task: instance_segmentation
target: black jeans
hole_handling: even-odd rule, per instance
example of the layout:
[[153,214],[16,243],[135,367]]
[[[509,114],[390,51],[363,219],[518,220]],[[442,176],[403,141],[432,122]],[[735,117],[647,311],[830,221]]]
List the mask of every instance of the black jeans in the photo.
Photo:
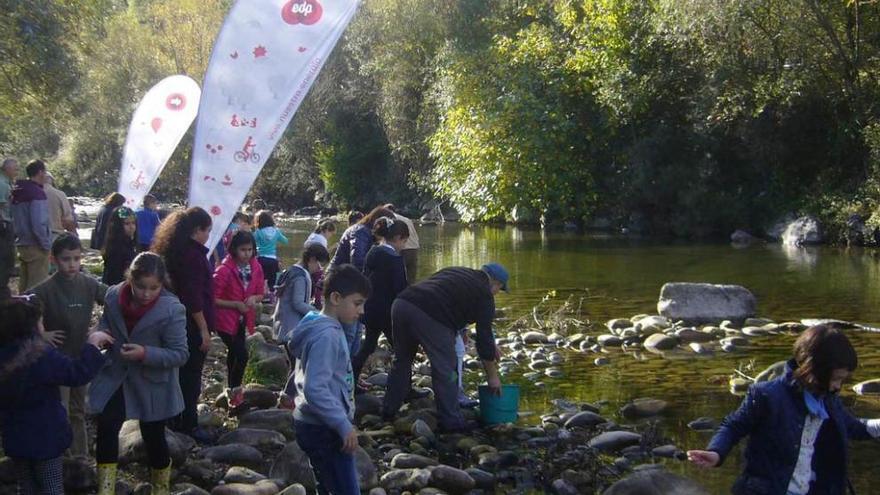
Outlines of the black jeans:
[[[115,393],[97,418],[97,433],[96,460],[98,464],[116,463],[118,459],[119,443],[119,432],[126,418],[125,400],[122,386]],[[163,469],[169,466],[171,461],[165,434],[165,420],[151,422],[139,421],[140,428],[144,443],[150,467],[154,469]]]
[[4,221],[0,219],[0,301],[7,299],[11,296],[11,292],[8,286],[11,275],[15,265],[15,237],[12,228],[12,224]]
[[226,362],[228,373],[228,387],[233,388],[241,386],[246,367],[249,359],[248,350],[246,346],[246,332],[244,323],[240,323],[235,335],[231,335],[223,332],[217,331],[220,337],[228,349]]
[[263,271],[264,277],[268,285],[269,292],[274,294],[277,274],[279,271],[279,261],[274,258],[259,256],[257,260]]
[[365,338],[357,354],[352,357],[352,363],[353,375],[356,383],[360,375],[363,367],[365,363],[376,349],[377,347],[380,334],[384,334],[389,343],[393,345],[393,340],[392,333],[390,328],[378,328],[374,326],[366,326],[365,331]]
[[194,326],[187,329],[187,339],[189,354],[188,361],[179,370],[179,381],[184,401],[184,410],[173,421],[173,429],[185,433],[191,433],[198,425],[197,406],[201,392],[202,374],[206,354],[199,349],[202,341],[199,330]]

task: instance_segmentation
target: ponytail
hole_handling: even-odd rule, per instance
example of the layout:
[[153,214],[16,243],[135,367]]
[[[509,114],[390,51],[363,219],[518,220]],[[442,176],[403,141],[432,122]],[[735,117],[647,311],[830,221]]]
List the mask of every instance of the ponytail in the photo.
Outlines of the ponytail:
[[409,227],[402,221],[393,219],[389,217],[381,217],[374,222],[372,231],[373,235],[387,240],[397,237],[404,239],[408,239],[410,236]]

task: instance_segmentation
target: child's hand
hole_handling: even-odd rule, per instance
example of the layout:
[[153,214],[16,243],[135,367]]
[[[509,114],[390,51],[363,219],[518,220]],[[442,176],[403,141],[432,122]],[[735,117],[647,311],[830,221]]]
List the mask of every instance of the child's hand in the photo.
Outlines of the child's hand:
[[235,303],[236,308],[240,313],[244,314],[248,313],[250,309],[246,303],[247,302],[242,302],[240,301]]
[[127,343],[122,345],[121,351],[120,353],[123,358],[130,361],[136,361],[138,362],[143,361],[146,352],[144,347],[140,345],[136,344]]
[[688,459],[693,463],[700,467],[707,468],[716,467],[720,461],[720,457],[718,453],[713,451],[689,450],[687,453]]
[[245,302],[246,303],[248,307],[253,308],[262,301],[263,296],[261,295],[253,295],[249,297],[248,297]]
[[112,346],[114,342],[113,336],[101,331],[96,331],[88,334],[87,342],[92,345],[99,349],[103,349]]
[[202,340],[201,344],[199,348],[201,352],[206,353],[210,350],[211,340],[210,334],[208,330],[204,330],[200,332]]
[[58,347],[64,343],[66,337],[63,331],[59,330],[54,331],[42,331],[41,334],[42,338],[53,346]]
[[343,445],[341,451],[346,453],[353,454],[356,450],[358,446],[358,437],[356,429],[353,428],[343,440]]

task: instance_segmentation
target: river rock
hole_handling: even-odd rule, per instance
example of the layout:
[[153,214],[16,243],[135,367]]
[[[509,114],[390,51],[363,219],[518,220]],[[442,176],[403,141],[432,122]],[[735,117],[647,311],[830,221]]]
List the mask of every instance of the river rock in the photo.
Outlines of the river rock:
[[731,345],[736,347],[749,346],[749,340],[743,337],[733,336],[731,337],[726,337],[720,340],[719,342],[722,346],[727,345]]
[[286,443],[286,439],[284,435],[276,431],[260,429],[246,428],[239,428],[225,434],[219,438],[217,442],[219,445],[236,444],[243,444],[258,448],[276,447],[283,448]]
[[756,300],[753,294],[745,288],[737,285],[720,285],[701,283],[666,283],[662,288],[657,308],[659,313],[673,320],[681,320],[691,323],[710,323],[727,319],[736,321],[740,321],[755,315],[756,307]]
[[496,479],[495,475],[486,471],[473,467],[465,470],[465,472],[469,474],[475,483],[475,488],[490,491],[495,489]]
[[751,244],[759,240],[753,236],[749,233],[743,230],[737,230],[732,233],[730,237],[731,243],[738,246],[742,246]]
[[667,317],[654,315],[655,316],[647,316],[637,319],[633,319],[635,329],[637,334],[642,335],[650,335],[662,331],[670,326],[671,322]]
[[698,431],[706,431],[713,430],[717,427],[717,422],[713,418],[707,417],[700,417],[688,423],[687,426],[693,430]]
[[387,493],[384,489],[380,487],[376,487],[376,488],[371,489],[368,495],[387,495]]
[[438,488],[445,491],[453,494],[464,493],[472,490],[475,486],[475,480],[465,471],[446,465],[438,465],[430,469],[430,477],[428,481],[429,486]]
[[651,453],[656,457],[672,458],[677,459],[682,459],[686,457],[683,451],[676,446],[671,444],[666,444],[668,445],[659,446],[652,449]]
[[530,331],[523,334],[522,338],[524,343],[529,345],[536,344],[543,344],[548,343],[548,336],[542,332],[534,331]]
[[871,379],[856,384],[852,388],[855,393],[859,395],[871,395],[880,394],[880,379]]
[[[276,431],[280,433],[290,440],[295,439],[295,432],[293,426],[293,411],[284,409],[267,409],[248,412],[239,418],[239,428],[247,428],[262,429]],[[360,394],[364,396],[369,394]]]
[[[145,447],[140,431],[138,420],[128,420],[122,426],[119,436],[119,463],[124,465],[131,463],[145,463],[147,458]],[[166,429],[165,435],[172,460],[175,465],[180,465],[184,463],[190,450],[196,446],[195,441],[188,436]]]
[[645,340],[644,345],[648,350],[657,351],[664,351],[674,349],[678,344],[677,338],[661,333],[656,333],[651,335]]
[[355,460],[358,473],[359,486],[361,490],[368,490],[378,485],[378,474],[376,466],[368,453],[363,448],[359,446],[355,453]]
[[743,334],[750,337],[760,337],[768,335],[769,333],[767,330],[761,327],[745,327],[741,330]]
[[368,414],[377,415],[381,415],[382,409],[382,399],[379,397],[371,393],[355,394],[355,411],[358,418]]
[[589,440],[588,446],[603,452],[616,452],[628,446],[639,444],[641,441],[641,435],[633,432],[625,431],[612,431],[605,432]]
[[289,442],[282,451],[276,457],[269,471],[269,478],[281,481],[282,484],[289,485],[295,483],[301,483],[307,490],[314,491],[316,484],[314,475],[307,456],[301,449],[296,442]]
[[282,490],[278,495],[307,495],[308,493],[304,486],[299,483],[295,483]]
[[65,491],[77,493],[85,492],[94,488],[97,486],[97,478],[95,470],[91,465],[87,458],[80,457],[76,458],[63,458],[63,484]]
[[755,377],[755,382],[771,381],[777,378],[782,377],[785,373],[786,365],[787,361],[783,360],[775,363],[769,366]]
[[695,342],[691,342],[688,347],[695,353],[699,355],[709,355],[713,354],[713,350],[709,347],[708,347],[703,344]]
[[577,495],[579,492],[575,486],[565,480],[561,479],[557,479],[552,482],[552,488],[554,493],[558,495]]
[[422,419],[418,419],[413,422],[411,430],[412,435],[418,438],[424,438],[432,442],[436,439],[433,431],[431,427]]
[[577,413],[565,422],[565,428],[592,427],[606,422],[605,418],[604,418],[592,411],[583,411]]
[[661,469],[650,469],[638,471],[615,483],[606,490],[602,495],[710,495],[707,491],[695,482]]
[[436,460],[424,456],[407,453],[400,453],[395,455],[390,464],[391,467],[397,469],[426,468],[430,466],[435,466],[439,464]]
[[689,327],[680,329],[675,332],[675,335],[681,342],[686,344],[691,343],[704,343],[714,340],[714,334],[704,331],[700,331]]
[[231,483],[254,484],[262,480],[266,479],[266,476],[244,467],[238,466],[233,466],[228,469],[223,478],[224,483]]
[[238,465],[252,467],[257,467],[262,463],[263,457],[259,450],[251,446],[239,443],[235,444],[229,444],[206,448],[200,451],[202,456],[216,463],[232,465]]
[[597,340],[599,344],[603,347],[618,347],[622,345],[623,341],[619,336],[615,335],[607,334],[602,335],[598,336]]
[[817,219],[811,216],[803,216],[791,222],[786,227],[781,236],[783,244],[789,246],[800,246],[822,244],[823,238],[821,226]]
[[[194,485],[190,483],[179,483],[172,486],[171,491],[174,495],[209,495],[209,492],[205,490],[198,486]],[[116,494],[121,494],[117,487]]]
[[243,402],[240,407],[244,409],[254,408],[261,409],[266,409],[274,407],[277,403],[278,398],[276,393],[259,384],[248,384],[244,387],[243,394]]
[[610,364],[610,359],[606,357],[599,357],[594,360],[594,365],[597,366],[604,366]]
[[627,328],[633,326],[633,322],[628,319],[619,318],[610,320],[606,323],[606,327],[613,332],[616,330]]
[[369,377],[366,381],[370,384],[376,386],[383,387],[383,388],[387,386],[388,377],[388,373],[381,372],[383,373],[377,373]]
[[269,480],[263,480],[253,484],[245,484],[235,483],[218,485],[211,490],[211,495],[273,495],[277,494],[279,490],[275,483]]
[[621,413],[624,417],[632,419],[649,417],[661,414],[667,409],[668,403],[664,400],[649,398],[638,398],[621,408]]
[[380,478],[380,483],[385,490],[398,491],[406,490],[413,491],[419,490],[427,486],[431,476],[431,472],[427,469],[401,469],[389,471]]

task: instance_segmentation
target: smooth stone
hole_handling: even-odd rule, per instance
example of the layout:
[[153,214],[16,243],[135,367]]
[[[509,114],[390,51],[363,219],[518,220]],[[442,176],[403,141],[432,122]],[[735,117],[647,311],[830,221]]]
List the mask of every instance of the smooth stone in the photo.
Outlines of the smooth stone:
[[755,296],[746,288],[738,285],[722,285],[703,283],[667,283],[662,286],[657,306],[658,313],[673,320],[682,320],[693,323],[712,322],[723,320],[732,320],[741,321],[746,318],[754,316],[757,304]]
[[[200,404],[197,406],[198,420],[198,425],[202,427],[208,427],[217,428],[222,426],[224,422],[224,418],[219,414],[211,409],[207,404]],[[212,395],[206,388],[206,394],[210,396]],[[222,390],[222,385],[220,385],[221,392]]]
[[557,479],[552,482],[552,488],[554,493],[558,495],[578,495],[578,489],[570,483],[565,480],[561,479]]
[[588,442],[588,446],[604,452],[615,452],[625,447],[637,444],[641,442],[641,435],[633,432],[625,431],[612,431],[605,432],[593,438]]
[[699,355],[710,355],[714,353],[712,349],[700,343],[694,342],[689,343],[689,348],[695,353]]
[[243,395],[243,404],[239,407],[246,408],[268,409],[274,407],[277,403],[278,398],[275,392],[266,388],[261,385],[252,383],[244,386]]
[[368,495],[387,495],[387,493],[384,488],[379,487],[377,487],[370,490]]
[[713,340],[715,336],[704,331],[700,331],[693,328],[683,328],[675,331],[675,336],[683,343],[705,343]]
[[[179,483],[172,486],[171,491],[174,495],[209,495],[209,492],[205,490],[198,486],[194,485],[190,483]],[[120,495],[120,492],[117,486],[116,494]]]
[[223,478],[224,483],[231,483],[254,484],[259,481],[266,479],[267,477],[250,469],[240,466],[234,466],[229,468]]
[[529,345],[536,344],[543,344],[548,343],[548,336],[542,332],[534,331],[530,331],[523,334],[522,339],[524,343]]
[[269,480],[262,480],[253,485],[249,484],[243,484],[235,483],[218,485],[211,490],[211,495],[273,495],[277,494],[279,490],[276,484]]
[[719,341],[722,346],[729,344],[737,347],[748,346],[749,344],[748,339],[741,337],[734,336],[732,337],[728,337],[724,338]]
[[747,318],[742,325],[747,326],[762,327],[766,325],[772,324],[776,323],[774,321],[766,318]]
[[407,453],[402,453],[395,455],[389,466],[396,469],[426,468],[430,466],[434,466],[440,464],[435,460],[424,456]]
[[275,458],[269,472],[269,478],[279,480],[283,483],[282,484],[289,485],[295,483],[301,483],[307,490],[311,491],[315,490],[316,483],[312,469],[307,456],[301,449],[296,442],[289,442],[281,452]]
[[688,423],[687,426],[691,429],[697,431],[708,431],[713,430],[717,427],[717,423],[714,418],[706,417],[700,417]]
[[507,467],[515,464],[518,462],[518,458],[515,453],[508,451],[504,451],[502,452],[488,452],[481,454],[478,458],[478,465],[481,469],[492,470]]
[[653,456],[660,457],[669,458],[680,459],[685,456],[684,452],[675,445],[667,444],[669,445],[665,445],[656,447],[651,451]]
[[565,360],[564,356],[557,352],[553,352],[555,353],[551,353],[548,357],[548,359],[552,364],[559,365],[557,364],[562,364]]
[[752,381],[742,378],[737,377],[729,380],[730,389],[732,394],[741,394],[745,393],[752,384]]
[[755,382],[771,381],[777,378],[784,376],[787,362],[786,359],[775,363],[769,366],[755,377]]
[[295,432],[293,426],[293,411],[284,409],[268,409],[249,412],[239,418],[239,428],[249,428],[271,430],[276,431],[284,435],[286,439],[291,440],[295,438]]
[[633,326],[633,322],[628,319],[619,318],[610,320],[605,324],[607,328],[612,331],[629,327]]
[[544,371],[545,375],[550,378],[560,378],[564,376],[564,373],[561,369],[557,368],[549,368]]
[[381,477],[380,482],[381,486],[387,490],[407,490],[412,491],[419,490],[426,487],[431,476],[431,472],[427,469],[400,469],[390,471],[386,473]]
[[431,474],[427,485],[455,494],[468,492],[475,487],[475,480],[465,471],[446,465],[439,465],[430,469]]
[[724,352],[729,353],[735,352],[739,349],[734,345],[730,343],[726,343],[721,345],[721,347]]
[[365,449],[359,446],[355,453],[355,460],[358,473],[359,486],[361,490],[368,490],[378,485],[378,472],[375,464],[370,456]]
[[599,357],[594,360],[594,365],[598,366],[602,366],[610,364],[610,359],[606,357]]
[[765,336],[769,334],[769,332],[763,328],[759,327],[745,327],[741,330],[743,334],[751,337],[758,337]]
[[[138,420],[128,420],[122,426],[119,436],[119,463],[124,465],[132,463],[146,463],[147,457],[145,445],[140,430]],[[172,460],[175,465],[182,465],[186,460],[190,450],[195,447],[196,442],[188,436],[170,430],[166,428],[165,435]]]
[[294,483],[283,490],[278,495],[307,495],[307,491],[303,485],[298,483]]
[[205,448],[201,452],[202,456],[216,463],[257,467],[263,462],[263,455],[258,450],[250,445],[240,444],[228,444]]
[[222,435],[217,442],[218,445],[236,444],[243,444],[258,448],[276,447],[283,448],[287,442],[285,436],[277,431],[261,429],[247,428],[239,428]]
[[644,343],[645,348],[651,350],[664,351],[674,349],[678,344],[677,338],[660,333],[655,333],[647,338]]
[[371,393],[355,394],[355,411],[358,418],[368,414],[375,415],[381,415],[382,407],[382,398]]
[[425,421],[421,419],[417,419],[412,425],[411,432],[415,437],[425,438],[431,441],[434,441],[435,437],[434,433],[429,425]]
[[95,470],[91,465],[88,458],[79,457],[77,458],[63,458],[63,483],[64,489],[68,492],[82,492],[90,490],[97,486],[97,476]]
[[496,479],[495,475],[486,471],[472,467],[466,469],[465,472],[471,476],[475,483],[475,488],[485,490],[493,490],[496,483]]
[[663,470],[650,469],[638,471],[616,482],[603,492],[603,495],[631,495],[654,494],[697,495],[709,495],[709,492],[693,481]]
[[608,334],[602,334],[597,339],[598,343],[603,347],[618,347],[622,345],[623,341],[619,336]]
[[642,330],[649,328],[661,329],[669,327],[671,323],[670,319],[664,316],[658,315],[653,315],[651,316],[646,316],[637,320],[633,319],[633,326]]
[[565,422],[565,428],[592,427],[606,422],[605,418],[591,411],[582,411],[573,416]]
[[366,381],[370,384],[375,386],[386,387],[388,379],[388,374],[383,372],[381,373],[377,373],[369,377]]
[[863,381],[853,386],[852,388],[855,393],[859,395],[867,395],[880,394],[880,379],[872,379],[870,380]]
[[649,417],[661,414],[669,407],[667,402],[659,399],[647,398],[639,398],[626,405],[621,408],[621,414],[627,418],[640,418]]

